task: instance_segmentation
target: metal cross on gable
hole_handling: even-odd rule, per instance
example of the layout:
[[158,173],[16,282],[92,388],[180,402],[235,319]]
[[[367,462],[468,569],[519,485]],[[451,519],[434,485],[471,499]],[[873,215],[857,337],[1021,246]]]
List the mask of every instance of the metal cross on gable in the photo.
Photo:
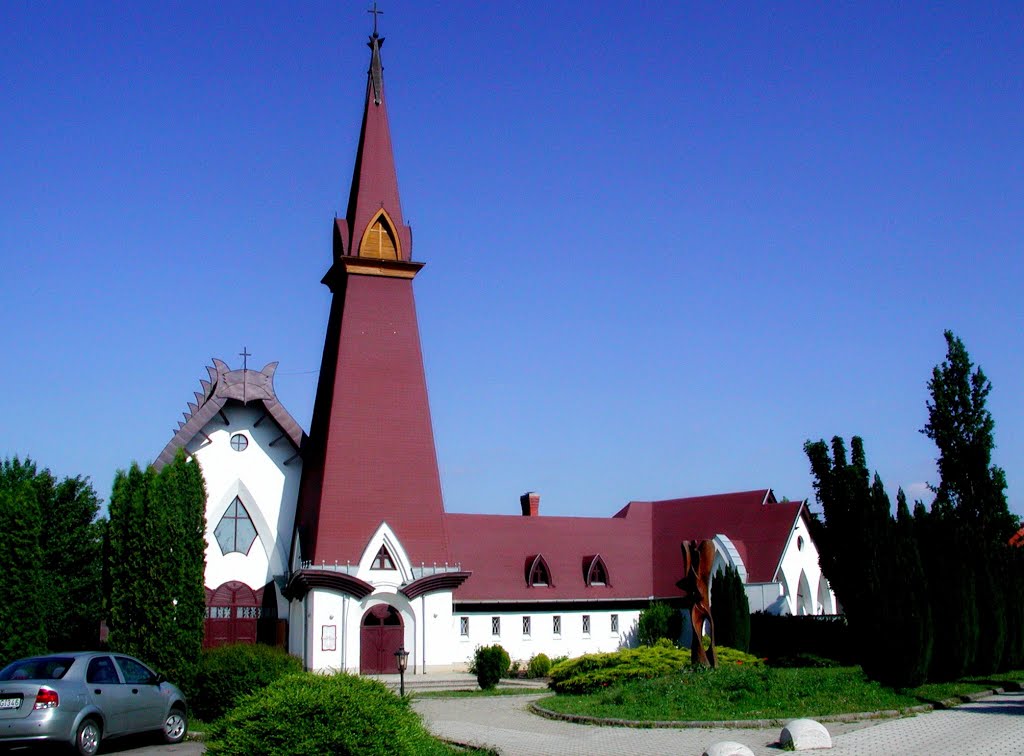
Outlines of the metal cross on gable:
[[238,355],[243,357],[243,370],[247,370],[247,360],[248,356],[253,356],[247,352],[247,347],[243,346],[243,352]]
[[373,35],[378,37],[378,28],[377,24],[379,15],[383,14],[383,11],[378,10],[376,0],[375,0],[372,9],[366,11],[374,15],[374,24]]

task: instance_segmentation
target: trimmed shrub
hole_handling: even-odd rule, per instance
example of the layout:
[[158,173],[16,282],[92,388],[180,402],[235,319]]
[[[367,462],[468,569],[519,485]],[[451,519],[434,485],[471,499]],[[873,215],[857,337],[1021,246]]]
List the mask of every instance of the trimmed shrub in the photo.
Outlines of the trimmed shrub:
[[527,676],[531,678],[546,677],[552,665],[552,663],[548,656],[543,653],[539,653],[530,659],[527,671]]
[[681,614],[678,610],[663,602],[654,601],[639,614],[637,629],[637,639],[642,645],[652,646],[660,639],[666,639],[674,643],[680,637],[682,626]]
[[194,715],[210,723],[230,710],[241,696],[258,691],[284,675],[301,672],[303,668],[301,660],[280,649],[260,644],[236,644],[223,646],[203,651],[196,680],[196,693],[191,702]]
[[429,734],[407,700],[398,697],[380,682],[341,673],[328,676],[309,673],[284,676],[261,690],[242,698],[238,705],[211,726],[205,752],[211,756],[319,756],[323,754],[357,754],[370,756],[451,754],[453,750]]
[[646,646],[609,653],[589,654],[562,662],[552,667],[549,672],[551,680],[548,686],[559,693],[586,693],[625,680],[654,678],[680,671],[690,663],[690,651],[676,648],[671,643],[661,643],[654,646]]
[[478,682],[481,688],[486,690],[494,687],[502,677],[507,675],[511,661],[509,656],[503,647],[498,644],[490,646],[478,647],[475,653],[474,660],[471,667],[476,674]]
[[764,665],[764,660],[743,651],[725,646],[716,646],[716,658],[717,662],[720,667],[733,666],[743,666],[758,667]]

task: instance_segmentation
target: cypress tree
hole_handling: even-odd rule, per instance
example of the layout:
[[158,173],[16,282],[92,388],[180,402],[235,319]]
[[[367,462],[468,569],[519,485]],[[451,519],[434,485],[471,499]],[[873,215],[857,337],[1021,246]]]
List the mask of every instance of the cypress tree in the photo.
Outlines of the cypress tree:
[[[948,621],[967,625],[951,629],[950,654],[959,651],[960,660],[941,673],[944,679],[959,669],[985,675],[1001,668],[1007,655],[1007,639],[1012,636],[1008,623],[1008,606],[1018,598],[1005,595],[1008,540],[1020,524],[1007,506],[1005,473],[990,460],[994,445],[994,421],[985,404],[993,386],[980,367],[975,368],[962,341],[947,330],[944,334],[947,347],[946,359],[934,368],[929,382],[928,421],[921,431],[936,443],[939,454],[936,461],[940,477],[930,515],[938,524],[930,533],[940,541],[930,546],[933,568],[942,566],[956,584],[951,597],[932,592],[933,608],[937,615],[940,607],[953,608],[947,613]],[[947,560],[939,562],[943,551]]]
[[40,537],[40,549],[48,570],[44,594],[49,649],[56,651],[95,648],[99,638],[99,625],[102,614],[101,571],[101,529],[97,522],[99,503],[92,485],[83,477],[66,478],[57,483],[48,470],[37,476],[36,484],[43,525]]
[[935,442],[939,452],[937,463],[940,479],[933,508],[942,511],[951,510],[983,545],[1004,545],[1017,528],[1017,518],[1010,513],[1005,495],[1006,483],[1004,471],[990,462],[994,445],[994,420],[985,405],[992,386],[980,367],[975,368],[962,341],[947,330],[944,334],[947,345],[946,359],[934,368],[928,387],[931,399],[927,402],[928,420],[922,432]]
[[0,467],[0,487],[31,496],[35,505],[22,503],[11,506],[6,515],[17,520],[32,521],[29,530],[21,525],[12,525],[18,532],[10,546],[31,555],[32,562],[8,559],[4,564],[34,565],[36,578],[24,577],[34,588],[33,608],[25,607],[46,647],[58,651],[95,647],[102,607],[99,566],[100,529],[95,520],[99,507],[95,492],[87,479],[79,477],[57,481],[48,469],[39,470],[33,461],[16,459],[3,461]]
[[43,652],[46,648],[45,617],[42,598],[44,570],[39,542],[41,519],[37,500],[30,479],[20,462],[16,458],[12,462],[5,460],[0,468],[0,531],[4,535],[0,542],[0,564],[5,565],[7,585],[4,598],[0,605],[0,664],[5,664],[19,657]]
[[199,467],[179,450],[173,461],[157,473],[151,465],[144,471],[136,464],[117,475],[111,499],[107,538],[110,621],[110,644],[114,649],[138,655],[188,689],[202,649],[205,607],[205,487]]
[[859,437],[852,438],[850,462],[846,461],[845,445],[840,437],[834,437],[831,458],[824,441],[805,443],[805,451],[811,464],[816,496],[824,511],[823,529],[827,535],[822,546],[822,569],[845,607],[852,635],[859,640],[858,656],[865,671],[872,678],[893,686],[914,686],[925,680],[931,652],[930,615],[927,603],[922,599],[924,572],[913,538],[908,510],[904,516],[905,527],[901,530],[892,516],[891,503],[877,474],[871,480],[862,441]]
[[737,569],[731,565],[722,570],[718,570],[712,578],[711,595],[711,606],[714,623],[716,644],[747,652],[750,646],[750,617],[749,604],[743,584]]

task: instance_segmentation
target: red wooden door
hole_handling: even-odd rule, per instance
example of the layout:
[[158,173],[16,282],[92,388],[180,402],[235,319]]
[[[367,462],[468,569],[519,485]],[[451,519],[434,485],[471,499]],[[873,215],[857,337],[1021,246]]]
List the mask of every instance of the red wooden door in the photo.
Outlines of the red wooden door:
[[365,674],[393,674],[398,672],[395,653],[403,644],[404,633],[401,616],[395,608],[388,605],[378,605],[367,611],[362,620],[360,636],[360,673]]
[[244,583],[237,581],[230,581],[217,588],[208,599],[207,617],[205,623],[204,647],[210,648],[231,643],[255,643],[257,639],[257,620],[260,614],[260,595],[262,591],[256,592]]

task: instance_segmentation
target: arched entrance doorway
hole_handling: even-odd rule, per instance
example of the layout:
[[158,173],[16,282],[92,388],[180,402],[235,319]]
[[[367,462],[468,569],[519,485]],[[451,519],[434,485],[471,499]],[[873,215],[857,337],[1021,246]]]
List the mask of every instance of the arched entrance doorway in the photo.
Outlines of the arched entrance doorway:
[[363,615],[360,631],[360,674],[389,674],[398,672],[395,653],[403,644],[404,629],[400,614],[393,606],[382,604],[371,608]]
[[260,615],[260,598],[263,591],[255,591],[241,581],[229,581],[220,586],[208,596],[205,626],[204,646],[208,648],[233,643],[257,643],[257,620]]

